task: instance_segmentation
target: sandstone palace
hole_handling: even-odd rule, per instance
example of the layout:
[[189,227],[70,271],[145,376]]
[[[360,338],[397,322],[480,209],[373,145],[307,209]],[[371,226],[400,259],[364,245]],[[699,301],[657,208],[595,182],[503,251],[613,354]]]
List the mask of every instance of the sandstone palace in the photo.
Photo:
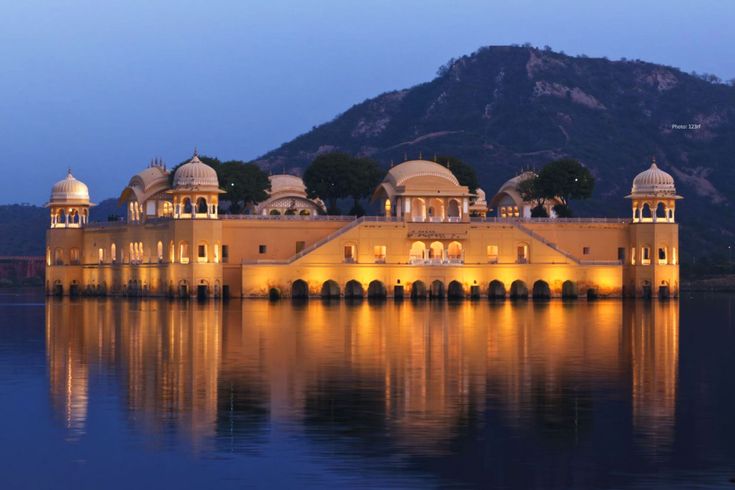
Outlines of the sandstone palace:
[[87,186],[70,174],[53,186],[49,203],[50,227],[47,232],[46,287],[50,295],[110,295],[218,298],[236,297],[351,298],[491,298],[612,297],[629,296],[666,298],[679,295],[678,228],[675,218],[676,191],[673,178],[654,164],[634,178],[631,191],[632,217],[628,219],[566,218],[530,218],[531,204],[521,198],[517,185],[530,174],[526,172],[506,182],[489,202],[480,188],[475,194],[460,184],[451,170],[432,161],[409,160],[391,168],[372,196],[383,211],[374,217],[325,216],[323,201],[308,198],[302,179],[289,175],[272,175],[270,196],[244,216],[219,214],[220,188],[216,172],[195,156],[173,174],[156,162],[133,177],[119,198],[127,211],[126,222],[89,222],[90,199]]

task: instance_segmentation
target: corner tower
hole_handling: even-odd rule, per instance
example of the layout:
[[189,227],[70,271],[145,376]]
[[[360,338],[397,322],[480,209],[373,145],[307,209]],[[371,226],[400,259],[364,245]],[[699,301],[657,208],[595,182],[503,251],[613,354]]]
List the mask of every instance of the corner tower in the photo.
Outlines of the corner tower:
[[94,205],[90,202],[88,187],[82,182],[76,179],[69,169],[66,178],[55,183],[51,190],[50,200],[45,206],[50,209],[50,226],[47,232],[46,241],[47,245],[46,256],[46,289],[48,294],[62,295],[66,291],[73,296],[79,294],[82,282],[83,228],[89,221],[89,208]]
[[630,253],[626,266],[625,288],[627,294],[646,297],[657,296],[662,299],[678,295],[679,288],[678,233],[678,225],[675,220],[675,205],[682,197],[676,194],[675,182],[671,175],[659,169],[654,159],[651,164],[650,168],[640,173],[634,178],[630,195],[626,196],[632,203],[632,224],[630,230]]

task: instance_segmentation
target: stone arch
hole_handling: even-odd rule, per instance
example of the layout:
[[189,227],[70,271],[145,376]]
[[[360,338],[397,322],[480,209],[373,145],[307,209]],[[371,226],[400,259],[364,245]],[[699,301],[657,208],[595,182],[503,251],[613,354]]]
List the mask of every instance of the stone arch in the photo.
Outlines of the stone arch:
[[202,197],[199,197],[196,201],[196,213],[199,214],[207,214],[208,212],[208,206],[206,198]]
[[420,241],[414,241],[411,246],[410,253],[409,251],[409,256],[412,261],[419,261],[423,260],[426,256],[426,246],[424,242]]
[[307,299],[309,295],[308,285],[305,281],[301,279],[297,279],[292,283],[291,290],[291,298],[296,299]]
[[525,283],[521,280],[516,280],[511,284],[510,291],[510,299],[528,299],[528,289]]
[[304,216],[309,216],[311,214],[309,209],[302,209],[299,213],[299,215]]
[[190,214],[193,212],[193,208],[191,199],[189,197],[185,197],[182,201],[181,205],[182,213],[186,214]]
[[650,204],[648,202],[644,202],[641,207],[640,210],[640,219],[652,219],[652,213]]
[[655,204],[657,205],[656,206],[654,212],[656,219],[666,220],[667,218],[668,211],[664,202],[660,201]]
[[431,283],[431,287],[429,293],[430,299],[444,299],[445,295],[445,289],[444,285],[442,281],[437,279]]
[[368,286],[367,295],[369,299],[385,299],[387,296],[387,290],[385,286],[381,281],[377,280],[372,280]]
[[534,299],[539,300],[547,300],[551,298],[551,293],[549,285],[546,281],[542,280],[538,280],[534,282],[533,287],[532,294]]
[[284,212],[284,216],[285,215],[291,216],[296,215],[296,210],[294,209],[288,209]]
[[420,198],[413,198],[411,201],[411,217],[412,221],[425,221],[426,215],[426,205],[424,199]]
[[447,209],[447,218],[460,218],[460,202],[456,199],[452,199],[448,202]]
[[464,299],[465,295],[464,286],[458,281],[454,280],[449,283],[447,290],[447,297],[450,299]]
[[444,220],[445,216],[445,208],[443,200],[439,198],[433,198],[429,200],[427,211],[427,214],[430,219],[438,221]]
[[281,215],[280,211],[277,209],[271,209],[268,214],[274,216]]
[[443,259],[444,246],[442,242],[435,241],[430,244],[429,251],[429,258],[433,260],[439,260]]
[[447,257],[452,260],[458,260],[462,258],[463,251],[463,247],[461,243],[457,241],[453,241],[448,244],[447,250]]
[[345,298],[355,299],[359,299],[363,298],[364,294],[363,286],[359,281],[355,280],[349,280],[345,286],[345,290],[344,294]]
[[328,280],[323,283],[321,290],[321,297],[330,299],[334,298],[338,298],[340,295],[340,290],[339,286],[337,282],[333,280]]
[[505,299],[506,294],[506,290],[504,284],[498,280],[494,280],[489,283],[488,290],[488,298],[492,300],[501,299]]
[[411,288],[411,299],[415,300],[418,299],[425,299],[427,295],[426,285],[423,281],[417,280],[412,283]]
[[562,285],[562,298],[567,299],[576,299],[578,296],[577,285],[570,280],[565,280]]

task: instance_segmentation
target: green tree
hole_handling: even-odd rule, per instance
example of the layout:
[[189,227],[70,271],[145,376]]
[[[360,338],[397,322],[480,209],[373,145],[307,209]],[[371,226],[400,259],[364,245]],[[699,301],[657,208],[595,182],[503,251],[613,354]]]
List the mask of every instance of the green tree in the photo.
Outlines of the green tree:
[[568,207],[570,199],[578,200],[590,198],[594,189],[595,180],[590,171],[578,161],[573,159],[566,158],[553,161],[545,165],[538,174],[538,178],[540,182],[540,189],[545,198],[549,199],[556,196],[561,202],[561,204]]
[[542,216],[546,211],[541,212],[546,201],[552,199],[558,199],[560,203],[554,206],[554,210],[559,217],[571,217],[571,210],[568,203],[573,199],[588,199],[592,194],[595,182],[594,178],[587,168],[575,159],[560,159],[548,163],[535,175],[522,181],[517,188],[523,200],[535,203],[531,216]]
[[351,183],[350,164],[352,157],[346,153],[338,152],[323,153],[316,157],[305,171],[303,178],[309,197],[314,198],[318,197],[327,201],[327,213],[332,214],[340,214],[337,205],[337,199],[346,198],[350,196]]
[[349,213],[360,217],[366,213],[360,203],[360,200],[369,197],[379,183],[385,171],[374,160],[367,158],[351,158],[349,175],[350,181],[348,193],[353,199],[353,206]]
[[470,192],[475,192],[479,185],[479,181],[475,172],[474,167],[465,163],[461,160],[452,156],[440,156],[436,158],[437,162],[451,170],[458,180],[460,184],[468,187]]
[[227,192],[222,196],[224,200],[229,201],[231,214],[240,213],[250,205],[266,200],[270,189],[270,180],[265,172],[255,164],[232,160],[222,163],[219,168],[218,175],[220,187]]

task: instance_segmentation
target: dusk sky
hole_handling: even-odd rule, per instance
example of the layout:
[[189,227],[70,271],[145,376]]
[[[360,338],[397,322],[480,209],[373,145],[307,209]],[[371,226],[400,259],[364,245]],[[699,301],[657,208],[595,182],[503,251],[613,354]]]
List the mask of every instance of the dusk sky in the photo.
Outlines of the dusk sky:
[[734,78],[735,2],[690,0],[591,2],[587,1],[503,2],[479,1],[279,1],[97,0],[81,1],[3,0],[0,4],[0,141],[3,147],[2,168],[6,177],[0,183],[0,203],[23,202],[43,204],[53,183],[64,177],[67,167],[89,185],[93,201],[116,197],[131,176],[156,156],[173,165],[189,156],[196,145],[201,153],[227,159],[250,160],[346,110],[352,105],[380,93],[430,80],[448,59],[470,53],[481,46],[530,42],[574,54],[635,58],[676,66],[686,71],[714,73],[724,79]]

